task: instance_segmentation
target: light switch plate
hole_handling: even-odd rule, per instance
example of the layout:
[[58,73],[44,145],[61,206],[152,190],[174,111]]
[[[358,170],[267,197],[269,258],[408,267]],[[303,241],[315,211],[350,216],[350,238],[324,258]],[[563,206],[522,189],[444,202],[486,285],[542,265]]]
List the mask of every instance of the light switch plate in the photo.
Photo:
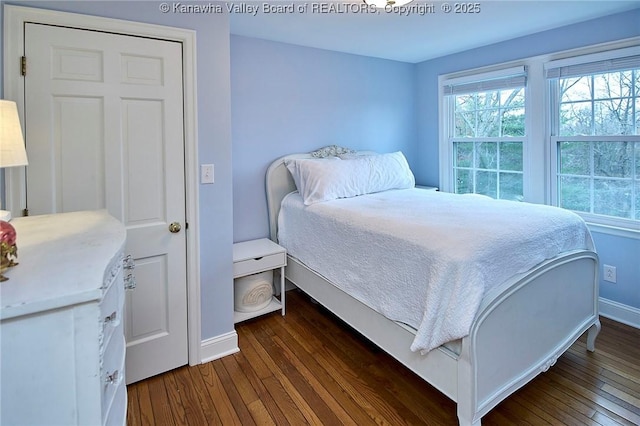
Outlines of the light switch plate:
[[214,165],[212,164],[202,164],[201,167],[201,183],[204,184],[213,184],[214,182]]

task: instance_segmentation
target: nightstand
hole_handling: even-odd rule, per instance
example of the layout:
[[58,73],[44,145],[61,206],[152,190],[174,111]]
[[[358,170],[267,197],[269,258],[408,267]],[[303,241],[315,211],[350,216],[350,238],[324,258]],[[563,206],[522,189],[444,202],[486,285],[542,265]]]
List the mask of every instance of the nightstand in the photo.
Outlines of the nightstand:
[[415,188],[420,189],[426,190],[437,191],[440,189],[437,187],[422,185],[415,185]]
[[252,240],[233,244],[233,275],[234,279],[262,272],[279,269],[280,289],[280,301],[274,296],[269,304],[265,307],[256,311],[250,312],[242,312],[234,311],[234,323],[236,323],[268,313],[279,310],[285,315],[285,276],[284,269],[286,265],[286,250],[271,240],[264,238],[265,239]]

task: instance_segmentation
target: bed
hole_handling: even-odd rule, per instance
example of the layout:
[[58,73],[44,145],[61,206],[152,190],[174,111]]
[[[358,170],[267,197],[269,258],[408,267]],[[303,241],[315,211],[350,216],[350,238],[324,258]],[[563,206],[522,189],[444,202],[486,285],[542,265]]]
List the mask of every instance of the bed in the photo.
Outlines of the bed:
[[[288,249],[287,279],[433,386],[457,403],[457,414],[460,425],[480,425],[482,416],[511,394],[551,366],[583,333],[587,332],[587,349],[593,352],[600,325],[598,317],[598,258],[585,225],[579,217],[567,235],[559,228],[529,243],[541,247],[542,260],[530,259],[534,264],[523,270],[508,272],[509,264],[478,266],[487,253],[473,257],[486,249],[474,249],[473,238],[463,245],[470,250],[457,249],[444,263],[459,261],[454,267],[437,272],[441,258],[431,258],[434,252],[447,252],[438,242],[448,240],[447,236],[481,232],[462,215],[455,218],[454,229],[430,238],[421,237],[423,224],[417,216],[399,220],[410,223],[410,231],[403,231],[392,217],[405,214],[403,210],[395,211],[393,206],[410,204],[415,212],[435,208],[427,222],[437,222],[440,233],[449,219],[438,222],[435,210],[458,200],[478,205],[474,213],[482,212],[482,205],[499,202],[480,196],[462,196],[412,188],[415,182],[402,153],[341,152],[344,156],[324,150],[322,159],[317,158],[319,152],[287,155],[273,162],[266,172],[266,188],[271,238]],[[436,288],[445,289],[444,308],[431,300],[416,313],[412,303],[425,297],[425,290],[399,290],[393,282],[418,282],[422,279],[443,282]],[[506,202],[516,208],[547,209],[540,216],[552,216],[557,213],[562,220],[576,221],[577,215],[549,207]],[[331,188],[331,183],[313,181],[305,167],[320,168],[322,176],[331,176],[331,181],[349,180],[349,184]],[[340,262],[342,244],[349,256],[357,260],[358,268],[348,268]],[[508,252],[517,252],[524,234],[520,233],[514,246],[504,236],[499,237]],[[389,259],[375,248],[393,247],[392,252],[413,260]],[[401,173],[368,173],[376,178],[364,177],[366,172],[381,165],[385,169],[401,168]],[[334,228],[336,234],[350,236],[342,239],[322,240]],[[385,289],[372,290],[377,279],[390,286],[385,297]],[[311,249],[304,249],[305,241],[313,231],[315,236]],[[383,229],[381,240],[369,240],[375,229]],[[555,219],[539,225],[542,231],[560,221]],[[355,236],[364,234],[369,242],[362,245]],[[400,306],[387,307],[389,299],[399,300]],[[323,257],[325,251],[336,251],[336,258]],[[469,283],[475,280],[482,290],[474,291]],[[358,281],[368,289],[358,293]],[[453,323],[452,327],[440,327],[442,323]],[[331,244],[331,250],[316,249]],[[304,216],[313,214],[312,218],[305,223]],[[373,271],[374,275],[363,275],[365,270]],[[309,235],[295,238],[309,229]],[[454,216],[449,209],[443,216]],[[302,228],[292,226],[300,220]],[[379,211],[384,211],[384,217],[378,218]],[[554,240],[553,233],[563,236]],[[363,267],[359,262],[371,262]],[[462,300],[462,308],[455,307]],[[369,293],[378,295],[369,299]]]

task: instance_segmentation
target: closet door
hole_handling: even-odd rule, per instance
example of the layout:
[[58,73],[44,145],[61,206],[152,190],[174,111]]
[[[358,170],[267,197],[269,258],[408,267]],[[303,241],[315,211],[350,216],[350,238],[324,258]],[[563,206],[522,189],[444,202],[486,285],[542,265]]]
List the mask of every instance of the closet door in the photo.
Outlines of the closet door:
[[97,209],[104,209],[123,222],[127,229],[127,253],[135,259],[135,287],[126,292],[125,329],[127,344],[126,378],[129,383],[187,364],[187,320],[185,200],[182,76],[181,43],[101,32],[28,23],[25,27],[25,53],[28,71],[25,80],[25,131],[29,164],[26,181],[27,206],[30,215]]

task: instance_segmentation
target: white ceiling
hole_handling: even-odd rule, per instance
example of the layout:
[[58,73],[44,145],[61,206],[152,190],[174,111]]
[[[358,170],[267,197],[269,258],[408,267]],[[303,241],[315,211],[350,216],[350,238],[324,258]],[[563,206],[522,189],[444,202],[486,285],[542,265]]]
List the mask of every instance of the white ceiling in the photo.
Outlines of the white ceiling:
[[[543,0],[477,0],[480,11],[476,13],[444,13],[442,9],[444,2],[453,7],[456,2],[415,0],[407,6],[421,7],[434,12],[421,15],[417,13],[407,16],[378,10],[372,13],[359,12],[362,0],[347,0],[340,2],[329,0],[284,0],[250,1],[234,0],[233,4],[244,9],[230,13],[230,22],[232,34],[375,57],[414,63],[510,39],[640,7],[640,0],[630,1],[604,0],[573,0],[565,1]],[[269,13],[265,3],[272,5],[289,6],[293,11]],[[246,6],[256,7],[257,12],[254,16]],[[300,10],[306,6],[306,13]]]

